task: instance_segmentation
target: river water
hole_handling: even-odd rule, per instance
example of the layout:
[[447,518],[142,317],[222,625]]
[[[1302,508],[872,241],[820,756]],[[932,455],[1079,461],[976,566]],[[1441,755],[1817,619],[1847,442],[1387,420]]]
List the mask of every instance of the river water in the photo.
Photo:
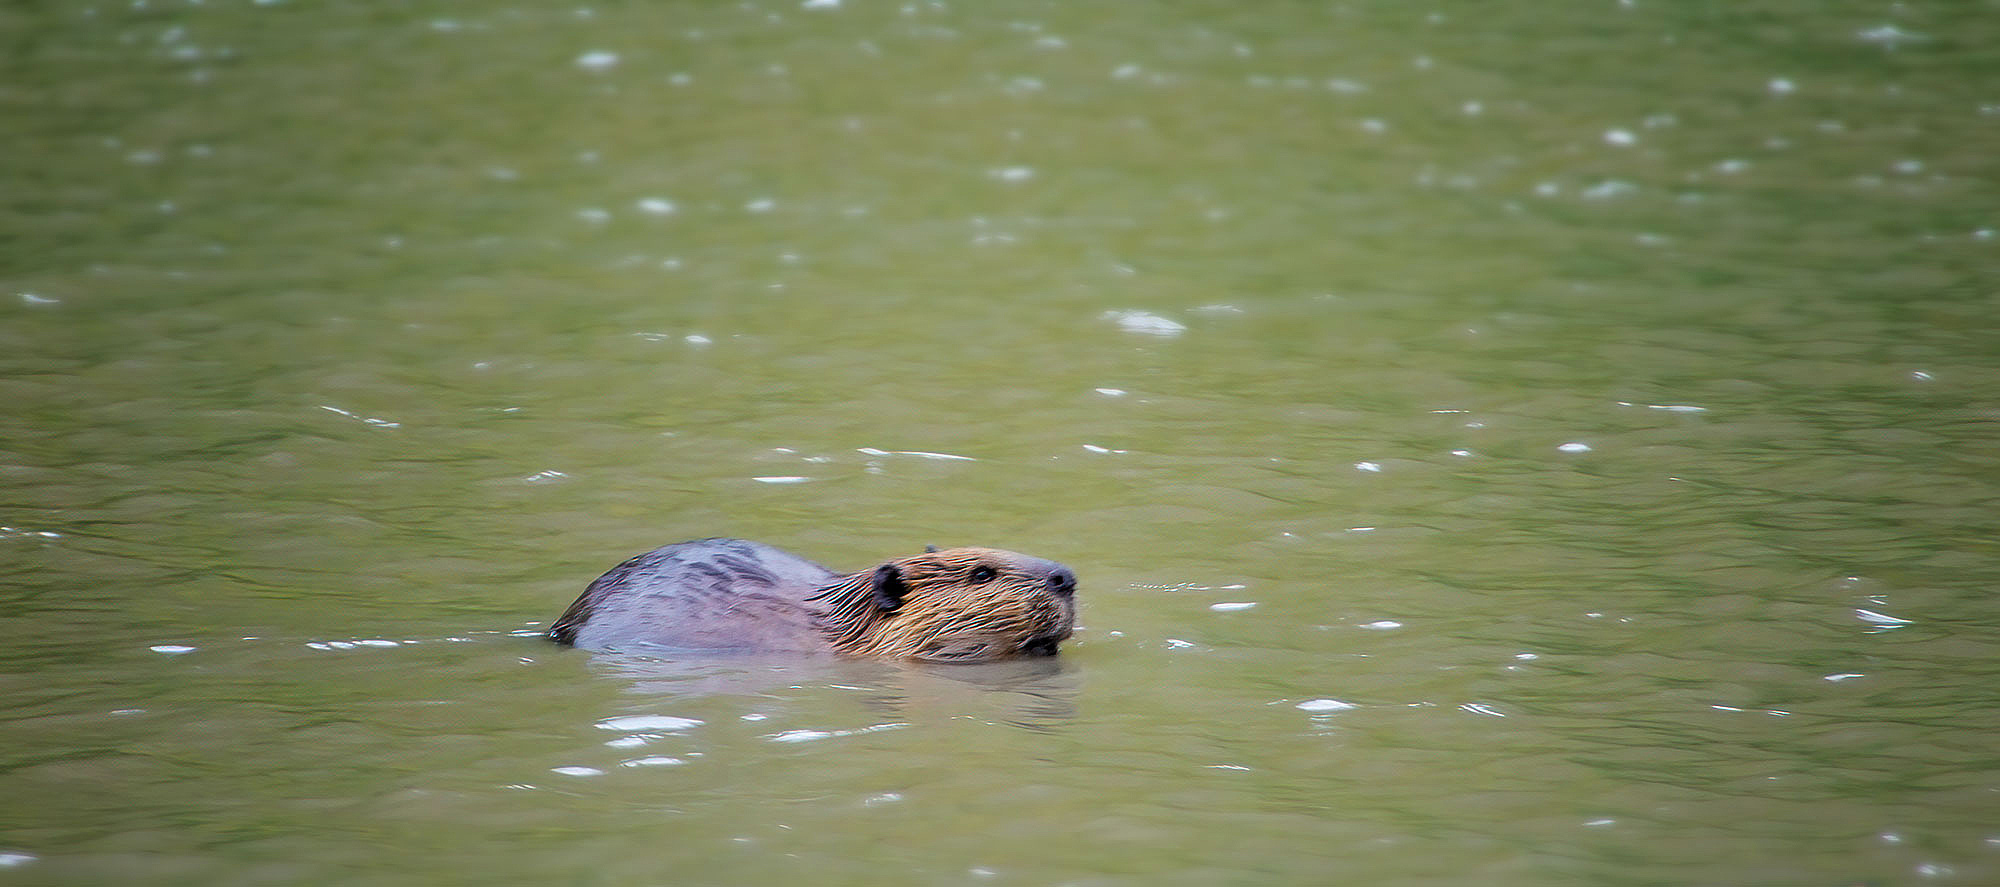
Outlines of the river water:
[[[1050,2],[336,3],[307,0],[89,0],[1,11],[0,416],[0,885],[114,883],[1899,885],[2000,883],[2000,210],[2000,8],[1989,2],[1054,3]],[[755,538],[847,570],[937,544],[999,546],[1065,562],[1081,576],[1081,629],[1057,660],[952,668],[833,662],[611,660],[534,637],[599,571],[653,545],[716,534]]]

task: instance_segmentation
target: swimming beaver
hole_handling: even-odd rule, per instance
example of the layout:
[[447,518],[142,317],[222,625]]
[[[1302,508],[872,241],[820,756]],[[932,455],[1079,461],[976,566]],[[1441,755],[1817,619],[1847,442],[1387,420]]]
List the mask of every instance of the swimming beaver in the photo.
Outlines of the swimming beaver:
[[858,657],[967,662],[1056,654],[1058,643],[1073,633],[1075,575],[1061,564],[1006,551],[981,548],[932,549],[845,576],[777,548],[744,540],[715,538],[672,544],[627,560],[592,582],[547,633],[553,641],[595,651],[628,651],[663,648],[706,651],[830,653]]

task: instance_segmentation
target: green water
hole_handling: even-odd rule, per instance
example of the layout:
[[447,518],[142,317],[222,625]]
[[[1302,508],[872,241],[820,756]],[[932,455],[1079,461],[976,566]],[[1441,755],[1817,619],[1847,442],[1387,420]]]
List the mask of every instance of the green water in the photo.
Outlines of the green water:
[[[375,3],[142,0],[9,5],[0,23],[0,884],[1065,884],[1867,885],[2000,884],[2000,151],[2000,3],[1982,2],[1128,3]],[[653,545],[712,534],[756,538],[847,570],[937,544],[993,545],[1064,561],[1081,575],[1081,629],[1057,661],[948,669],[863,663],[599,661],[531,637],[604,568]]]

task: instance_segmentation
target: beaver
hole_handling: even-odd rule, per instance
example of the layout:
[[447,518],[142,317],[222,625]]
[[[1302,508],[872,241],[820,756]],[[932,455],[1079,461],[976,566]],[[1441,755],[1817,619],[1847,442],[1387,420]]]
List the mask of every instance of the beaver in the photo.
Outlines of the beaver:
[[558,643],[595,651],[674,650],[716,652],[830,653],[850,657],[974,663],[1025,656],[1052,656],[1075,625],[1075,573],[1058,563],[1003,550],[983,548],[928,549],[922,554],[888,561],[870,569],[844,575],[776,547],[738,539],[710,538],[669,545],[627,560],[593,581],[546,633]]

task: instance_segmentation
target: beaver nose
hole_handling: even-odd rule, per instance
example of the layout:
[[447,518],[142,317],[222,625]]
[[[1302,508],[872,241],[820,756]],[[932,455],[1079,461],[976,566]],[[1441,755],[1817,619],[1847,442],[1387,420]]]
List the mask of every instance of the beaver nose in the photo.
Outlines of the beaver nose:
[[1058,567],[1050,573],[1048,582],[1057,594],[1065,597],[1073,596],[1076,588],[1076,580],[1074,574],[1066,568]]

